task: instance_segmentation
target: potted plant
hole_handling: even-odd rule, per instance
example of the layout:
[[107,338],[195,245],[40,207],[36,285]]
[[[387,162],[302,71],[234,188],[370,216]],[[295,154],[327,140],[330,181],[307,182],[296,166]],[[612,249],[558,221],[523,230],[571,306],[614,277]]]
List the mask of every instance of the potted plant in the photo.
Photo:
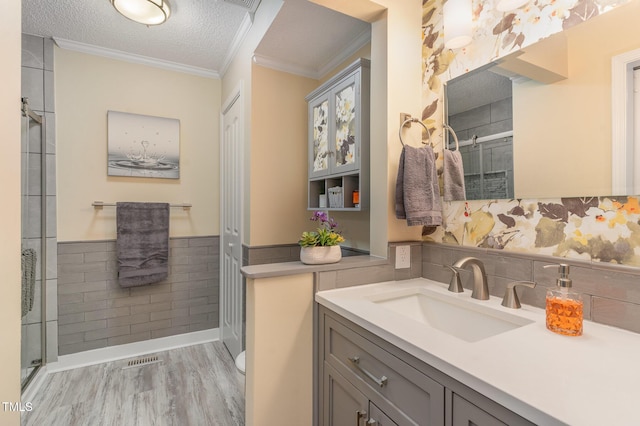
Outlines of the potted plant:
[[301,246],[300,259],[304,264],[318,264],[335,263],[341,260],[341,249],[339,244],[345,240],[337,229],[338,224],[324,212],[317,210],[309,220],[320,223],[316,231],[307,232],[303,232],[298,244]]

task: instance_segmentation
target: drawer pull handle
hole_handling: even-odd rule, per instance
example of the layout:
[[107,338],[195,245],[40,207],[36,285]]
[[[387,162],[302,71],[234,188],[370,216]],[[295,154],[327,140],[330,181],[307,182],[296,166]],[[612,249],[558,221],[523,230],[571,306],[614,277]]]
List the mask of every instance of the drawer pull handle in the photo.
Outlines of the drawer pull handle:
[[360,366],[360,358],[357,356],[353,357],[348,357],[349,361],[358,369],[374,382],[380,387],[384,387],[387,383],[387,377],[383,375],[381,378],[378,378],[368,371]]

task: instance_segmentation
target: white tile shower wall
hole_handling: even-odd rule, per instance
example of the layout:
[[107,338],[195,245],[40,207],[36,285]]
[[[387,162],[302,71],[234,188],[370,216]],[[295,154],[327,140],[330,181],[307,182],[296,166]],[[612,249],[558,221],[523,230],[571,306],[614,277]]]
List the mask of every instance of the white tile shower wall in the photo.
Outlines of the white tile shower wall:
[[83,351],[207,329],[218,328],[219,319],[219,236],[206,237],[172,238],[170,242],[168,279],[159,283],[133,288],[121,288],[117,282],[116,241],[63,242],[58,244],[58,340],[60,356]]
[[[28,166],[28,177],[23,185],[22,194],[25,211],[23,213],[23,248],[35,248],[39,260],[41,256],[41,223],[40,198],[42,194],[40,157],[44,151],[46,158],[46,243],[46,292],[47,362],[57,361],[57,259],[56,198],[55,121],[53,75],[53,40],[22,34],[22,96],[29,98],[31,108],[37,113],[45,116],[45,133],[46,145],[43,149],[39,126],[30,126],[29,139],[23,138],[23,167]],[[33,335],[39,335],[39,331],[35,332],[36,324],[40,322],[40,312],[35,310],[23,318],[23,325],[29,325]],[[36,284],[36,303],[40,303],[40,279]],[[41,277],[40,272],[40,262],[38,262],[37,277]],[[39,352],[39,344],[34,346]]]

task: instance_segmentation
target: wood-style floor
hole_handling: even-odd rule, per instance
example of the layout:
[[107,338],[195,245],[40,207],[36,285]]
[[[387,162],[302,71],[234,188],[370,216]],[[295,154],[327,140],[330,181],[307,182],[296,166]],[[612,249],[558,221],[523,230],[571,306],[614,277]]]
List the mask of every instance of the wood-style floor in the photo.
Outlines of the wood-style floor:
[[232,358],[220,342],[211,342],[149,355],[157,355],[161,362],[126,368],[130,359],[117,361],[50,374],[32,401],[33,411],[22,413],[22,425],[47,426],[96,426],[100,425],[135,426],[192,426],[208,425],[231,426],[244,425],[244,377],[236,368]]

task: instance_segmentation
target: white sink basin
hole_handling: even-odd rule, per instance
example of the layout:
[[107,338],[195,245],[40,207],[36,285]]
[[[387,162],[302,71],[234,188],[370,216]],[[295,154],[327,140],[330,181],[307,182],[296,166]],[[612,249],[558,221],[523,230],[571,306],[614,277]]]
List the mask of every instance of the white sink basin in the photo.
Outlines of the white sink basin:
[[[465,300],[461,297],[445,295],[423,288],[411,288],[368,297],[368,299],[383,308],[394,312],[437,329],[450,335],[468,342],[474,342],[533,323],[531,320],[510,314],[488,306],[484,306],[469,299]],[[470,297],[468,292],[464,297]]]

